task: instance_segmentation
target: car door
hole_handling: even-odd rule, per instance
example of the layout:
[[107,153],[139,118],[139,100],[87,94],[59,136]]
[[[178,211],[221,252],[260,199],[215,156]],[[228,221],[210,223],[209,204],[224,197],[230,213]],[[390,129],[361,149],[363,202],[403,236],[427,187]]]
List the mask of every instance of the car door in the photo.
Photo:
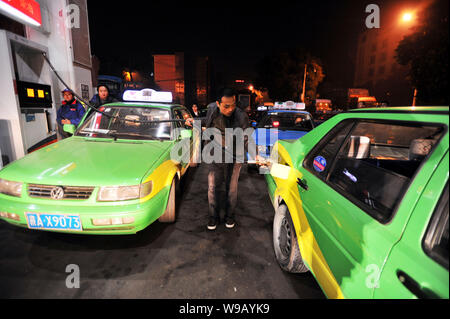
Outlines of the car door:
[[[191,136],[189,143],[189,160],[185,159],[188,161],[182,163],[182,174],[185,174],[184,173],[188,167],[194,155],[194,151],[198,150],[198,145],[194,145],[194,138]],[[174,119],[179,120],[186,120],[190,118],[192,118],[192,116],[188,110],[184,107],[178,107],[173,109],[174,115]],[[177,122],[176,124],[175,122],[175,127],[179,130],[193,130],[191,126],[189,126],[182,122]],[[198,139],[196,139],[196,142],[199,143]]]
[[449,298],[449,252],[448,248],[449,230],[449,191],[448,186],[449,158],[448,153],[440,164],[438,169],[426,187],[408,223],[405,231],[401,239],[394,247],[388,258],[387,263],[383,268],[379,284],[379,289],[375,289],[374,294],[375,298],[400,298],[404,299],[411,298]]
[[[331,295],[343,294],[346,298],[372,298],[374,289],[378,287],[381,270],[391,249],[400,238],[413,207],[422,188],[422,181],[429,179],[434,169],[433,162],[443,157],[441,152],[428,154],[419,161],[409,161],[410,141],[434,135],[437,140],[442,137],[443,127],[402,121],[387,121],[380,119],[364,119],[354,118],[339,123],[308,155],[299,170],[302,176],[299,180],[298,189],[303,208],[323,258],[329,270],[315,274],[321,286],[334,287],[335,291],[330,291]],[[406,203],[399,209],[399,202]]]

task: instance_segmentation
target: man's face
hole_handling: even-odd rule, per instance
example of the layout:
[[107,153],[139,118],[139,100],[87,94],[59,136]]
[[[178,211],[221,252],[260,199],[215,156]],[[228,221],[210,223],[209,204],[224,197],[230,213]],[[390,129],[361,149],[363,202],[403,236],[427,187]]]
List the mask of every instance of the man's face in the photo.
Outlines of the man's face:
[[197,105],[193,105],[192,109],[193,109],[194,112],[198,112],[198,108]]
[[69,92],[64,92],[63,97],[66,102],[69,102],[73,100],[73,94]]
[[219,108],[222,114],[228,117],[232,115],[236,108],[236,97],[222,97],[221,103],[219,104]]
[[108,97],[109,93],[108,95],[108,90],[104,87],[100,87],[98,91],[98,92],[100,99],[104,100]]

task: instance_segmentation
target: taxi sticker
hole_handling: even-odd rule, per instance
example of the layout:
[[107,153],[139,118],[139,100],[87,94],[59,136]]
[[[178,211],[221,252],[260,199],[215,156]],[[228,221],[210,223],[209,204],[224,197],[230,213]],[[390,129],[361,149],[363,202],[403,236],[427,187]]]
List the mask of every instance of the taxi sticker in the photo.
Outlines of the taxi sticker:
[[327,162],[325,158],[321,156],[317,156],[314,160],[313,165],[314,169],[318,172],[322,172],[326,169],[327,163]]

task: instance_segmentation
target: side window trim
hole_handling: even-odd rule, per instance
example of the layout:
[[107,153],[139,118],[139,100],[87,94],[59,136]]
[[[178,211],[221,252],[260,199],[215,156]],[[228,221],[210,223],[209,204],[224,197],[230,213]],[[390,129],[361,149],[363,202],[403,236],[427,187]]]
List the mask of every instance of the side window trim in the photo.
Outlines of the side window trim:
[[444,257],[434,250],[436,242],[436,237],[441,231],[441,237],[444,231],[445,223],[442,222],[442,218],[446,218],[448,224],[449,214],[448,210],[449,200],[449,185],[447,180],[447,183],[443,190],[441,197],[439,200],[433,213],[426,231],[422,241],[422,248],[427,256],[438,263],[444,267],[448,270],[449,268],[449,260]]
[[348,141],[351,137],[352,133],[357,125],[360,123],[360,119],[354,119],[353,123],[349,131],[339,147],[336,153],[334,154],[331,166],[324,181],[328,184],[331,184],[329,180],[332,172],[334,171],[338,156],[343,148],[344,148]]

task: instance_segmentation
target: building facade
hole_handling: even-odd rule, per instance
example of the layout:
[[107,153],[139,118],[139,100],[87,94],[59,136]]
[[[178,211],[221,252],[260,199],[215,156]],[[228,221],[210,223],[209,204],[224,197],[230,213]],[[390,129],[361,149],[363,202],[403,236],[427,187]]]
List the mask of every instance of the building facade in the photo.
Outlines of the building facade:
[[414,90],[407,77],[408,68],[397,63],[396,56],[396,50],[401,40],[406,36],[412,32],[411,28],[413,25],[414,21],[406,21],[401,18],[407,8],[409,3],[403,1],[390,6],[381,8],[381,23],[380,28],[365,29],[359,36],[357,40],[357,55],[355,68],[354,87],[368,89],[371,95],[376,97],[378,101],[385,102],[393,106],[404,106],[411,105],[413,100]]
[[210,62],[208,57],[197,56],[180,52],[173,54],[168,54],[154,55],[154,81],[160,90],[172,92],[175,102],[191,107],[193,103],[202,106],[206,106],[209,102],[211,89]]

